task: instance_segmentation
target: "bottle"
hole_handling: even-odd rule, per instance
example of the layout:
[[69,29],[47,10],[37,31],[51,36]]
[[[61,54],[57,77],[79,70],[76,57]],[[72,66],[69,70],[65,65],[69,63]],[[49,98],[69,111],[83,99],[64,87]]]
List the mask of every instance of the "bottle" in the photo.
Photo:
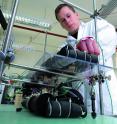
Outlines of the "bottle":
[[18,90],[17,92],[16,90],[15,101],[16,112],[20,112],[22,109],[22,103],[21,105],[22,101],[22,95],[23,97],[22,91]]

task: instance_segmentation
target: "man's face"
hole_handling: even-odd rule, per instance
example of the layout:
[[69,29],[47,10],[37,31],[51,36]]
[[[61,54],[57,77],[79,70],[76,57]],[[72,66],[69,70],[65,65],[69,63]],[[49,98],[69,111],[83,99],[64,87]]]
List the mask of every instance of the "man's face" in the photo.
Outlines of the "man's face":
[[70,9],[67,7],[63,7],[58,14],[58,19],[62,27],[67,30],[67,31],[71,33],[75,33],[79,28],[79,24],[80,24],[79,20],[79,16],[78,13],[74,12]]

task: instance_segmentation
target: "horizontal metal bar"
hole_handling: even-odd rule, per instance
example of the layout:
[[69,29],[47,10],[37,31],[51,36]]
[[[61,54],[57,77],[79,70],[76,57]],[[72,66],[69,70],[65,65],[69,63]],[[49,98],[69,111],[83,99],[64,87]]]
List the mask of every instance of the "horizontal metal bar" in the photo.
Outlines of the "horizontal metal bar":
[[79,10],[91,16],[93,15],[93,13],[82,8],[78,6],[77,6],[74,4],[66,0],[58,0],[60,1],[70,5]]
[[68,77],[77,79],[81,80],[85,79],[85,78],[75,75],[70,74],[66,74],[67,72],[66,73],[61,71],[60,73],[52,70],[53,71],[47,70],[47,69],[40,66],[38,66],[38,68],[31,67],[22,65],[15,64],[11,63],[10,66],[10,67],[14,67],[17,68],[24,69],[32,71],[42,71],[40,72],[50,73],[56,75]]

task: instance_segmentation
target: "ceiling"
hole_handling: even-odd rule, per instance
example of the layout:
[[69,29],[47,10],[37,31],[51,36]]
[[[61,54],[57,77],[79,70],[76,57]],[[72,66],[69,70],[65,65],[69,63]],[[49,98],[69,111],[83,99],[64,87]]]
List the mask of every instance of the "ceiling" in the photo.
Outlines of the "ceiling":
[[[51,32],[56,32],[56,33],[63,34],[62,30],[61,30],[60,25],[58,28],[58,24],[54,16],[54,10],[56,6],[60,3],[63,3],[59,0],[27,0],[19,0],[18,8],[17,11],[17,15],[20,16],[32,18],[43,20],[48,22],[52,25]],[[67,0],[77,6],[86,10],[86,11],[90,11],[93,15],[94,11],[93,6],[93,0]],[[8,13],[12,10],[14,0],[0,0],[0,3],[2,11]],[[117,15],[117,9],[115,6],[112,12],[106,17],[106,21],[107,20],[111,23],[116,27],[117,27],[117,23],[116,19]],[[103,5],[107,5],[108,2],[112,1],[117,1],[115,0],[95,0],[96,2],[96,6],[97,10],[99,10],[101,9]],[[81,20],[86,21],[90,19],[90,16],[86,14],[78,9],[76,10],[80,13],[81,19]],[[60,27],[61,32],[58,30]],[[111,5],[110,8],[112,8]],[[104,14],[103,15],[104,17]]]
[[[20,24],[15,22],[14,25],[16,25],[13,29],[13,31],[15,39],[14,46],[16,54],[16,56],[15,63],[20,64],[26,65],[33,66],[37,63],[38,63],[39,58],[43,53],[46,46],[47,51],[52,52],[58,51],[57,50],[58,46],[64,41],[64,38],[60,36],[66,36],[67,32],[61,28],[59,24],[56,20],[54,15],[54,11],[57,5],[61,3],[63,3],[59,0],[19,0],[16,16],[31,18],[43,21],[48,23],[51,24],[51,28],[46,30],[42,28],[39,26],[30,25]],[[88,21],[91,19],[89,15],[79,10],[78,8],[83,8],[86,12],[88,11],[92,13],[93,14],[94,13],[93,0],[67,0],[77,6],[76,12],[77,10],[80,14],[80,19],[83,21]],[[3,13],[12,13],[13,4],[15,0],[0,0],[0,6]],[[116,20],[117,14],[117,9],[115,5],[114,10],[112,6],[109,7],[112,7],[111,13],[107,14],[107,16],[105,19],[107,20],[115,26],[116,29],[117,27],[117,18]],[[102,8],[102,5],[106,5],[111,1],[114,1],[116,5],[117,1],[117,0],[94,0],[96,1],[96,5],[97,11],[104,7],[104,6]],[[0,29],[0,37],[1,43],[4,36],[4,35]],[[46,34],[41,32],[41,31],[45,32],[49,32],[48,35],[48,37],[46,37]],[[38,53],[39,51],[40,53],[40,54]],[[16,72],[16,71],[17,70],[13,71]],[[26,54],[25,52],[26,50]]]

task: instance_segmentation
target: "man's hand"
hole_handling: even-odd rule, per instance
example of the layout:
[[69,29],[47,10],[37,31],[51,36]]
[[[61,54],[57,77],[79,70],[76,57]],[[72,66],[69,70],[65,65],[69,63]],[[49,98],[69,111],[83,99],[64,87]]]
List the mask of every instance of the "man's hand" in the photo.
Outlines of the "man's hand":
[[100,54],[100,51],[98,45],[95,40],[95,39],[92,38],[94,37],[86,37],[80,40],[80,41],[76,46],[76,48],[82,51],[86,51],[86,52],[91,54],[98,55]]

